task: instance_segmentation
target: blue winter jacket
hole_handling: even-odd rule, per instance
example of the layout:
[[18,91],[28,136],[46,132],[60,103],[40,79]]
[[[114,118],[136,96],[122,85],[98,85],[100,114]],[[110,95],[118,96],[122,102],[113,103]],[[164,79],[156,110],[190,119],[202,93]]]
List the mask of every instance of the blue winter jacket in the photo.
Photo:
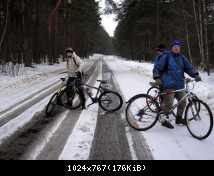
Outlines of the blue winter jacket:
[[161,79],[162,85],[164,89],[174,89],[179,90],[177,89],[182,89],[185,87],[184,78],[184,73],[186,73],[190,76],[194,78],[199,74],[193,67],[185,56],[181,54],[174,54],[171,52],[164,52],[163,54],[158,57],[155,61],[153,72],[153,75],[154,79]]

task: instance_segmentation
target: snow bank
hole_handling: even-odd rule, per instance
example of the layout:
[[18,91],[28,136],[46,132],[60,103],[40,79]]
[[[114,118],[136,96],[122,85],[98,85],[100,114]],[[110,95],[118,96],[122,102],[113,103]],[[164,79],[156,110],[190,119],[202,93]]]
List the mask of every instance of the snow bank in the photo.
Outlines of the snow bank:
[[59,71],[65,69],[65,63],[60,63],[62,64],[48,65],[43,64],[35,65],[35,68],[27,67],[25,69],[25,73],[24,71],[23,75],[17,77],[13,77],[5,75],[0,75],[0,80],[1,84],[0,85],[0,91],[2,94],[2,90],[4,92],[5,89],[13,88],[13,89],[17,88],[22,87],[26,84],[29,84],[30,82],[41,81],[45,79],[49,76],[50,73],[54,73],[57,71]]

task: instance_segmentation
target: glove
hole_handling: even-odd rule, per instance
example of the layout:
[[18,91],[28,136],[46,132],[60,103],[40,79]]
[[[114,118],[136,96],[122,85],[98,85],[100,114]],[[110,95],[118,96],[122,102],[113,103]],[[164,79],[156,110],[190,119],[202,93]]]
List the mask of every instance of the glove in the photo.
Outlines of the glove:
[[195,77],[195,81],[198,82],[202,81],[201,77],[198,75]]
[[160,79],[156,79],[155,82],[156,87],[157,86],[161,86],[162,83]]

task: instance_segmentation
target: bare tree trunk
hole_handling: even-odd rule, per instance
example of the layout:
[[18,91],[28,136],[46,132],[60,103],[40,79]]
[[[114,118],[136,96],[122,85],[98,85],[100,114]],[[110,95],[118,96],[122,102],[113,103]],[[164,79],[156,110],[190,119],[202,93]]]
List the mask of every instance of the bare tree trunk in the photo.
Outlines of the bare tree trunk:
[[185,9],[184,8],[184,2],[182,2],[183,14],[184,21],[186,34],[186,37],[188,49],[188,53],[190,62],[193,63],[191,49],[190,43],[189,32],[188,23]]
[[130,54],[131,60],[134,60],[134,54],[133,47],[132,38],[129,43],[130,47]]
[[156,13],[157,17],[157,28],[156,31],[157,29],[156,34],[156,43],[158,43],[160,39],[160,4],[159,0],[157,0],[157,5],[156,3],[157,7],[156,6],[157,10],[157,15]]
[[33,56],[35,63],[38,63],[36,64],[40,63],[40,57],[38,47],[39,49],[39,40],[38,42],[39,36],[39,1],[35,1],[34,4],[35,2],[34,7],[35,5],[35,10],[33,16],[34,14],[33,29],[33,47],[32,45],[33,49]]
[[208,22],[207,17],[208,19],[207,14],[206,1],[204,0],[202,0],[203,6],[204,20],[203,19],[204,27],[204,37],[205,43],[204,47],[205,53],[205,67],[208,74],[209,75],[210,75],[209,60],[209,50],[208,35]]
[[56,34],[56,27],[57,13],[58,9],[60,6],[62,2],[62,0],[56,0],[56,4],[54,8],[51,12],[49,16],[49,55],[50,61],[49,61],[52,65],[55,62],[56,58],[55,50],[56,42],[55,44]]
[[198,20],[198,16],[196,8],[196,4],[195,0],[192,0],[193,4],[194,16],[195,20],[195,24],[197,36],[199,48],[201,58],[202,56],[202,51],[201,42],[200,31],[199,27],[200,28]]
[[8,0],[7,3],[7,9],[5,23],[4,29],[0,40],[0,52],[5,38],[6,36],[8,25],[9,11],[10,0]]
[[201,58],[201,62],[200,66],[203,68],[205,68],[205,63],[206,59],[205,59],[204,44],[204,28],[202,12],[203,12],[202,9],[203,11],[202,7],[201,0],[199,2],[198,8],[199,12],[199,23],[200,29],[199,27],[200,31],[199,29],[200,33],[201,47],[201,55],[202,53]]

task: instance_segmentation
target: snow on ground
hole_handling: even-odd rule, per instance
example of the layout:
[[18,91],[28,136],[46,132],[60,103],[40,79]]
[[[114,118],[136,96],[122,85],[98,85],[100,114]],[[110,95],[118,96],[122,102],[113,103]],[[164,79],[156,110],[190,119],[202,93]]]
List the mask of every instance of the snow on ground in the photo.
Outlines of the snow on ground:
[[41,138],[37,139],[39,140],[35,142],[37,143],[34,143],[34,146],[29,149],[22,157],[22,159],[27,160],[36,160],[37,158],[41,153],[54,135],[56,131],[60,128],[60,126],[67,117],[69,113],[69,110],[67,110],[60,114],[60,115],[54,122],[54,123],[50,129],[48,129],[47,133],[43,134]]
[[[199,141],[193,138],[189,133],[186,128],[187,127],[175,126],[175,130],[171,130],[161,127],[159,123],[158,125],[149,130],[141,133],[145,138],[152,152],[155,159],[163,159],[167,160],[176,159],[214,159],[214,133],[207,139],[203,141]],[[126,61],[113,56],[109,56],[104,58],[107,63],[113,71],[118,82],[121,90],[126,100],[128,100],[135,95],[141,93],[146,93],[149,87],[149,82],[152,81],[152,71],[153,65],[149,63],[139,63],[131,61]],[[201,73],[203,82],[197,83],[193,92],[194,92],[203,100],[208,103],[212,110],[214,109],[214,93],[213,89],[214,79],[214,72],[209,78],[205,73]]]
[[94,54],[88,58],[91,60],[97,60],[104,57],[104,55],[100,54]]
[[96,127],[98,112],[98,106],[97,104],[90,107],[87,111],[83,111],[78,121],[63,150],[59,158],[61,160],[87,160],[89,157],[90,152],[93,140]]
[[[5,93],[4,91],[7,89],[13,89],[22,88],[27,85],[28,87],[29,85],[29,83],[34,82],[32,83],[40,82],[46,79],[51,74],[49,73],[54,73],[65,68],[65,63],[60,63],[62,64],[48,65],[44,64],[40,64],[33,66],[36,68],[26,67],[24,72],[23,75],[17,76],[18,77],[13,77],[5,75],[0,75],[0,83],[1,81],[0,90],[1,94]],[[16,89],[15,91],[17,91]]]
[[58,73],[62,72],[65,68],[65,63],[60,63],[62,64],[56,64],[52,66],[46,65],[36,65],[35,68],[27,68],[22,76],[14,77],[0,75],[0,83],[1,81],[0,90],[0,112],[1,112],[11,106],[17,102],[22,101],[26,99],[30,94],[30,96],[35,93],[39,90],[43,89],[48,86],[55,83],[58,80],[59,76],[56,78],[57,73]]
[[52,95],[51,95],[47,97],[40,102],[32,106],[31,108],[24,112],[14,119],[10,121],[4,125],[0,128],[0,145],[6,141],[4,140],[6,140],[20,130],[23,130],[25,126],[33,121],[33,119],[36,121],[35,117],[36,118],[38,117],[36,115],[42,112],[50,99]]
[[[89,157],[92,144],[94,137],[97,122],[98,112],[98,104],[95,104],[82,112],[71,134],[68,139],[64,148],[60,156],[59,157],[60,160],[87,160]],[[100,67],[99,74],[97,78],[98,80],[102,79],[102,74],[101,76],[102,71],[102,67]],[[92,90],[93,95],[95,95],[97,91],[98,90]],[[96,87],[100,86],[98,82],[96,82],[95,87]],[[90,104],[91,100],[89,99],[86,104]]]
[[[11,107],[18,102],[23,101],[30,96],[37,93],[40,90],[45,89],[50,86],[59,81],[59,79],[64,75],[60,75],[58,74],[64,71],[65,71],[66,66],[64,61],[63,63],[50,66],[51,65],[35,65],[35,68],[26,68],[24,74],[21,76],[16,77],[12,77],[1,75],[0,76],[0,83],[1,81],[0,88],[0,113],[7,109]],[[89,61],[88,60],[83,63],[89,63]]]

